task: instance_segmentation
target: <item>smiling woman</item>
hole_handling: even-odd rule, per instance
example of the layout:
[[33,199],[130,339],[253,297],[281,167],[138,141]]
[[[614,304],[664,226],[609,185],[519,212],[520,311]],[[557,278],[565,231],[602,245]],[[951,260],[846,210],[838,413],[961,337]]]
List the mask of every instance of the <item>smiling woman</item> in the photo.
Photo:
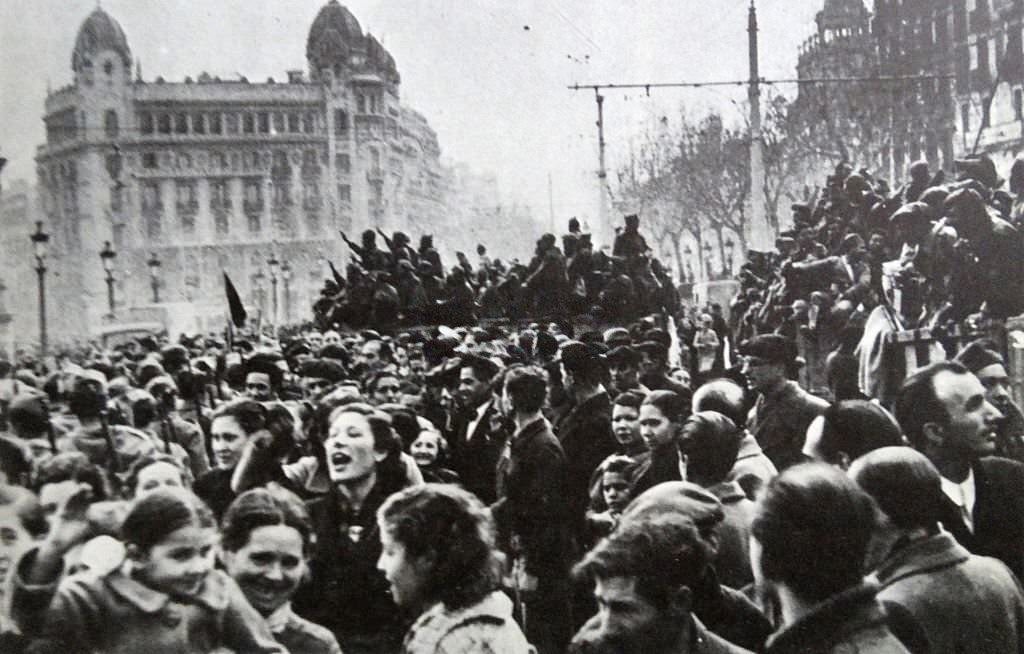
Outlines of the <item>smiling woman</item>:
[[375,515],[378,508],[389,495],[403,487],[406,477],[400,463],[401,443],[387,415],[366,404],[354,403],[338,407],[332,412],[323,445],[327,472],[331,482],[331,491],[325,496],[309,502],[308,506],[316,539],[310,559],[311,576],[316,582],[300,589],[295,598],[295,610],[305,618],[330,629],[346,652],[388,652],[397,650],[403,632],[402,617],[388,591],[388,582],[376,566],[381,549]]
[[267,427],[267,409],[261,404],[252,400],[240,400],[223,406],[214,413],[211,425],[211,443],[215,468],[198,478],[194,486],[194,492],[209,505],[219,519],[236,495],[231,486],[232,476],[238,464],[246,445],[253,436]]

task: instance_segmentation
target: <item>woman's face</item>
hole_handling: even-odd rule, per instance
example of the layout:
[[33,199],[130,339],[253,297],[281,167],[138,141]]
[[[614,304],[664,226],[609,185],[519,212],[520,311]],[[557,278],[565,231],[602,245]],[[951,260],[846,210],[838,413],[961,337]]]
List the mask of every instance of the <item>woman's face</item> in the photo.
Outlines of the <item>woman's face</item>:
[[238,463],[247,440],[247,435],[235,417],[223,416],[214,419],[211,425],[211,444],[216,467],[223,469],[232,469]]
[[293,527],[278,524],[258,527],[251,532],[247,544],[235,552],[225,551],[224,560],[226,571],[236,581],[251,605],[265,617],[290,600],[298,588],[307,570],[301,533]]
[[189,525],[176,530],[146,551],[135,552],[132,556],[137,570],[145,584],[161,592],[178,596],[193,596],[202,589],[204,581],[214,565],[214,545],[218,535],[214,528]]
[[375,451],[374,438],[367,417],[353,412],[343,412],[336,417],[331,426],[324,444],[328,466],[328,473],[333,483],[342,485],[362,481],[375,473],[377,463],[385,459],[386,453]]
[[624,447],[629,447],[641,439],[639,423],[639,409],[629,406],[617,404],[613,406],[612,419],[612,426],[614,435],[619,444]]
[[376,567],[383,572],[390,586],[390,591],[395,602],[399,607],[413,608],[423,603],[424,599],[423,595],[427,579],[428,564],[426,560],[408,555],[403,544],[393,538],[387,525],[382,523],[379,530],[382,546],[382,550]]
[[658,407],[652,404],[643,404],[640,408],[640,433],[649,448],[653,449],[673,442],[677,431],[676,427],[662,412]]
[[179,488],[184,487],[181,470],[169,462],[160,461],[145,467],[138,472],[134,495],[137,498],[153,492],[158,489],[170,487]]
[[410,453],[418,466],[423,467],[432,465],[436,462],[439,452],[439,435],[430,431],[421,431],[419,435],[410,447]]

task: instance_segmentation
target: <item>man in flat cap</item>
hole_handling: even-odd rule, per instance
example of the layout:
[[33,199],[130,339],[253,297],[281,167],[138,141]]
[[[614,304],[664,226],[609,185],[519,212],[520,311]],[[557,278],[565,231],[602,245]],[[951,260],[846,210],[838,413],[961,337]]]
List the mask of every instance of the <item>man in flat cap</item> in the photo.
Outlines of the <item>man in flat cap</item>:
[[996,433],[996,455],[1024,462],[1024,414],[1010,396],[1010,380],[1002,355],[989,347],[982,341],[976,341],[967,345],[954,358],[976,376],[985,389],[985,398],[1003,414],[1003,419],[998,422]]
[[748,417],[748,428],[764,451],[779,470],[800,462],[804,435],[810,423],[828,408],[829,403],[808,393],[788,376],[796,360],[796,347],[794,343],[775,333],[756,336],[742,343],[739,349],[742,362],[742,372],[746,377],[750,388],[758,393],[757,400]]

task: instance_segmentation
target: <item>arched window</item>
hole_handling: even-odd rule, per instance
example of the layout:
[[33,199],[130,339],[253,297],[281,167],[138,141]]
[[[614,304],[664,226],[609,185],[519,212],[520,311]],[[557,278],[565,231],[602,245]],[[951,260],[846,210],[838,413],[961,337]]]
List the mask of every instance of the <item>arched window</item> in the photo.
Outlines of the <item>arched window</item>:
[[106,136],[109,138],[116,138],[119,133],[119,124],[118,115],[115,110],[106,110],[104,117],[104,125]]

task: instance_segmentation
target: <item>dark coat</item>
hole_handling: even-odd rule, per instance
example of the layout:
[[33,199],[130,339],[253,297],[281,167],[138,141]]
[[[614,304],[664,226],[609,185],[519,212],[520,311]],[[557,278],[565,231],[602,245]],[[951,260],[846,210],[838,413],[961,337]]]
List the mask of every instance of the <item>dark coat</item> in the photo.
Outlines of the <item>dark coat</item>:
[[310,562],[310,582],[300,587],[293,604],[296,614],[331,630],[344,651],[373,651],[392,652],[398,650],[404,633],[399,611],[391,596],[388,582],[376,566],[382,549],[375,513],[388,494],[379,480],[358,512],[347,511],[342,505],[342,500],[334,488],[325,496],[307,503],[316,538]]
[[603,391],[575,406],[558,421],[555,429],[566,457],[567,469],[567,492],[568,506],[575,536],[580,539],[584,536],[585,524],[585,513],[590,501],[589,483],[595,469],[608,457],[618,451],[618,445],[611,428],[612,403],[607,392]]
[[918,627],[931,654],[957,654],[961,652],[1024,652],[1024,600],[1019,583],[1002,563],[994,559],[972,555],[948,533],[940,532],[895,550],[874,574],[881,586],[878,598],[890,614],[904,614]]
[[514,435],[509,446],[509,459],[502,462],[498,477],[499,499],[491,508],[499,533],[513,554],[525,558],[527,572],[535,576],[558,580],[567,574],[569,553],[568,508],[566,489],[566,458],[546,419],[541,418],[525,426]]
[[455,419],[452,432],[449,436],[449,443],[451,450],[450,466],[458,475],[464,487],[475,494],[483,503],[490,504],[497,500],[496,483],[498,461],[505,447],[509,435],[502,430],[493,429],[492,421],[496,416],[497,410],[492,401],[488,405],[472,434],[468,434],[467,430],[475,414],[461,415]]
[[824,413],[829,405],[827,401],[809,394],[794,381],[787,381],[784,387],[771,397],[759,396],[748,417],[748,429],[768,457],[780,471],[791,465],[801,461],[801,454],[806,430],[814,418]]
[[878,589],[876,585],[866,583],[851,588],[820,603],[809,613],[801,617],[794,623],[784,627],[768,638],[765,654],[909,654],[909,650],[890,631],[885,612],[875,596]]
[[942,523],[952,534],[958,542],[974,554],[993,557],[999,559],[1010,568],[1019,579],[1024,579],[1024,464],[997,457],[986,457],[973,464],[976,492],[976,498],[973,512],[974,532],[969,531],[963,522],[958,508],[944,495],[944,512]]

